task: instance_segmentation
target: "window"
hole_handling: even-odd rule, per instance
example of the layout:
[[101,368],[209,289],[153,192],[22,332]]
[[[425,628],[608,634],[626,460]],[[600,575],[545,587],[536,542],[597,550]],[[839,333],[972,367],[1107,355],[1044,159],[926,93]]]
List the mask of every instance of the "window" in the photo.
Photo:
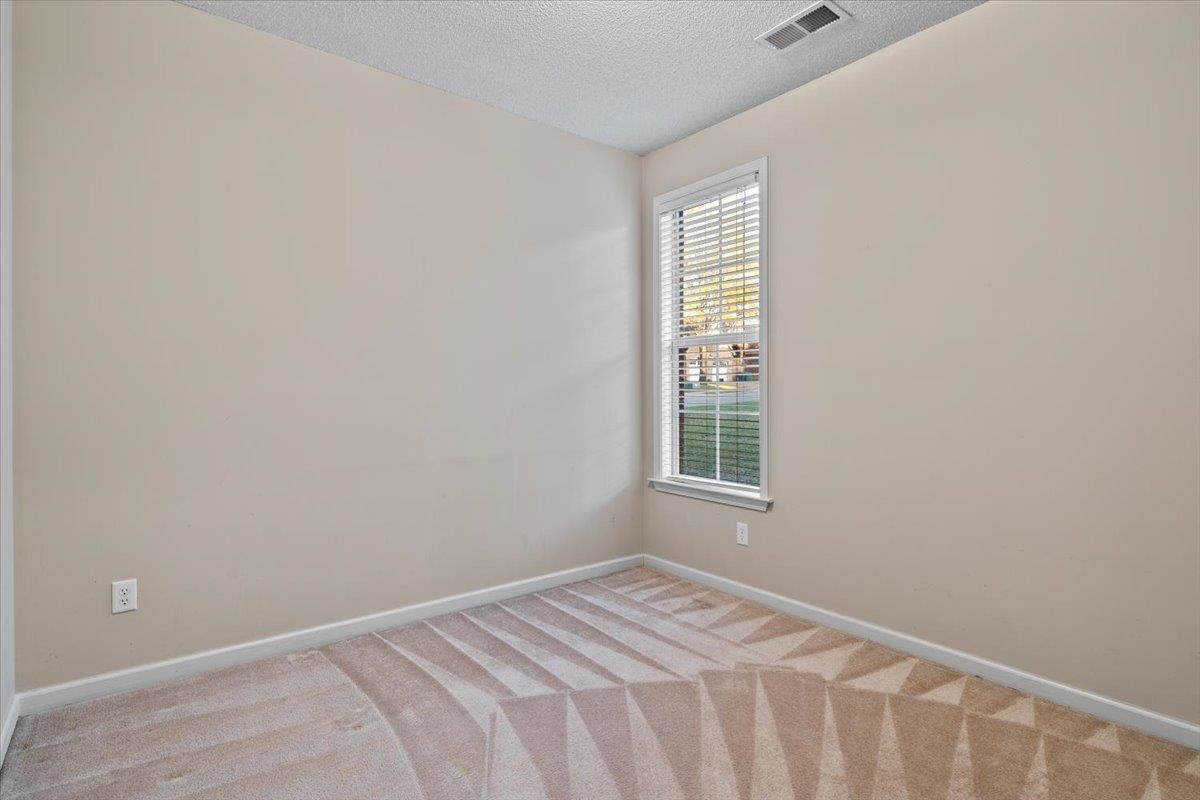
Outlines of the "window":
[[656,388],[656,465],[651,484],[660,490],[763,510],[770,506],[766,477],[766,252],[765,209],[766,163],[764,159],[654,199],[654,216],[656,272],[657,373]]

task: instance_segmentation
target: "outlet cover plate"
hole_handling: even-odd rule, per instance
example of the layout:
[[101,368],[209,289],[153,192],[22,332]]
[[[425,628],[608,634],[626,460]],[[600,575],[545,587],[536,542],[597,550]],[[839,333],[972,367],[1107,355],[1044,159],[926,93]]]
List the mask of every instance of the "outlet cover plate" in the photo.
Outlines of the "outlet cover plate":
[[736,525],[736,544],[743,546],[749,546],[749,528],[748,523],[738,522]]
[[137,593],[137,578],[112,582],[112,613],[117,614],[136,610],[138,606]]

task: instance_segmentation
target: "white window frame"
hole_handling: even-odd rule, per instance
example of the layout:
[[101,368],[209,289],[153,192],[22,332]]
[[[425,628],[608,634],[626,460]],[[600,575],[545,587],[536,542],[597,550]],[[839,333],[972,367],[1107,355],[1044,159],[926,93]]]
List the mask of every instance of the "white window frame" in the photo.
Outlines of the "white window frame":
[[[767,158],[763,157],[653,198],[651,226],[653,233],[651,257],[654,266],[652,284],[653,371],[654,447],[650,485],[658,491],[767,512],[773,502],[768,490],[768,262],[769,246]],[[758,173],[760,228],[759,237],[759,386],[760,400],[759,423],[759,486],[757,491],[740,489],[722,481],[664,474],[662,451],[664,433],[662,418],[662,332],[661,295],[662,277],[660,216],[664,213],[719,190],[722,185],[739,181]]]

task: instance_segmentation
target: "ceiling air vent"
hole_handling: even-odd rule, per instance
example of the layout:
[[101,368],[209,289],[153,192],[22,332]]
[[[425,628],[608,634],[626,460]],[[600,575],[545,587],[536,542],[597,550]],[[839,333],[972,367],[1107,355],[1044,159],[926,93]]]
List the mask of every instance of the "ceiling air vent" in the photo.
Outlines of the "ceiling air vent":
[[774,50],[783,50],[795,44],[808,36],[850,16],[832,2],[822,2],[811,6],[798,15],[788,20],[756,38],[756,41]]
[[801,40],[807,35],[805,31],[791,24],[789,24],[761,38],[775,49],[781,50]]
[[819,5],[799,18],[795,24],[802,28],[808,33],[812,33],[830,24],[839,20],[840,16],[827,5]]

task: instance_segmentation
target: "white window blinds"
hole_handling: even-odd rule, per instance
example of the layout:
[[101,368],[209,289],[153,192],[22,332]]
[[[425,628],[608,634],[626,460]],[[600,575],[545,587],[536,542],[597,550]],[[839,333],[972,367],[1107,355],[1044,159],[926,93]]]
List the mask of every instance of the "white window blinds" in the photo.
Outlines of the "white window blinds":
[[754,171],[657,207],[660,316],[659,409],[660,474],[664,478],[723,485],[736,490],[756,490],[763,486],[760,345],[762,338],[760,268],[761,217],[759,171]]

